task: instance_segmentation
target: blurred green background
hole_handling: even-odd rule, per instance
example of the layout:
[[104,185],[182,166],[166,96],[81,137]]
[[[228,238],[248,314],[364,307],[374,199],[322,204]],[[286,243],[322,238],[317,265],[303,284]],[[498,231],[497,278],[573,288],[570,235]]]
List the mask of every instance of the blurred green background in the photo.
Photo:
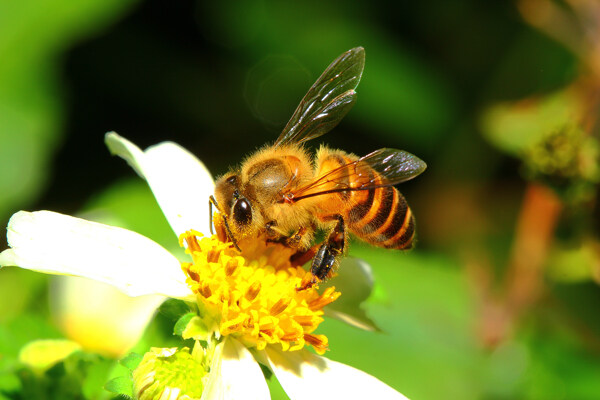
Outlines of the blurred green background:
[[[246,154],[275,138],[308,88],[334,58],[352,47],[363,46],[368,56],[356,106],[335,130],[310,144],[313,149],[321,143],[361,155],[382,147],[402,148],[427,161],[428,171],[400,187],[417,217],[418,245],[408,254],[379,250],[356,242],[349,253],[372,264],[376,285],[364,308],[381,331],[368,333],[329,319],[319,329],[330,338],[329,357],[369,372],[413,399],[600,399],[600,268],[599,215],[596,199],[598,184],[598,129],[600,74],[600,5],[594,0],[563,0],[371,2],[323,1],[285,2],[254,0],[226,2],[190,1],[0,0],[0,225],[5,226],[11,214],[19,210],[47,209],[72,215],[101,210],[122,225],[151,237],[168,248],[176,244],[147,187],[123,161],[110,156],[103,142],[105,132],[114,130],[143,148],[169,139],[193,151],[216,176],[241,161]],[[0,398],[17,398],[25,379],[15,374],[19,349],[31,339],[62,337],[48,310],[47,277],[14,269],[0,271]],[[95,371],[84,397],[100,399],[105,373]],[[146,335],[144,345],[160,346],[160,319]],[[275,382],[271,380],[274,398],[285,398]],[[7,247],[2,234],[0,248]]]

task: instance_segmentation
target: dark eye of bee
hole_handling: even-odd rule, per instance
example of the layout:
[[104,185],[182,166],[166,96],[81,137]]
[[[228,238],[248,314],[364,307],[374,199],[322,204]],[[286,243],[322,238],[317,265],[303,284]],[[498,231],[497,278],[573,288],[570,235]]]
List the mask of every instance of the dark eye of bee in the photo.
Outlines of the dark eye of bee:
[[244,198],[239,198],[236,202],[233,208],[233,217],[235,221],[238,225],[248,225],[252,220],[252,212],[250,202]]
[[237,182],[237,176],[233,175],[232,176],[226,179],[226,182],[232,185],[235,185]]

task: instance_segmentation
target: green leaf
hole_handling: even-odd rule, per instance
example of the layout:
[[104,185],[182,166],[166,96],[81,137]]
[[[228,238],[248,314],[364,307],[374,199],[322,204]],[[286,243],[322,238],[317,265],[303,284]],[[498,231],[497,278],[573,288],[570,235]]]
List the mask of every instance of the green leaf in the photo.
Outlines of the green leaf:
[[132,371],[136,368],[142,360],[144,356],[139,354],[131,352],[133,353],[130,353],[119,361],[119,363],[128,369]]
[[127,396],[127,398],[133,398],[133,382],[131,377],[118,377],[113,379],[109,381],[104,385],[104,389],[112,393],[118,394],[120,395]]
[[189,321],[185,327],[185,329],[181,332],[181,336],[185,339],[206,340],[209,334],[209,330],[207,325],[205,321],[201,317],[194,315]]
[[190,312],[190,304],[178,299],[169,299],[161,305],[159,309],[159,313],[163,316],[172,320],[172,321],[176,321],[184,315]]
[[182,336],[184,332],[190,323],[191,320],[195,317],[197,317],[196,313],[190,312],[181,317],[176,323],[174,327],[174,334],[180,336]]

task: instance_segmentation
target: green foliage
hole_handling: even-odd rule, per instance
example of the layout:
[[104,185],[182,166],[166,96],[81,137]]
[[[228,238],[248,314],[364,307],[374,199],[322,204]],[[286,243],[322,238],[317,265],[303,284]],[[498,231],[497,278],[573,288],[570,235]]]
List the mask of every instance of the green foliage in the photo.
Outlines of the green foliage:
[[576,246],[560,245],[556,245],[552,251],[548,267],[548,276],[555,282],[569,283],[585,282],[594,279],[595,264],[597,261],[595,244],[590,242],[584,242]]
[[123,367],[119,370],[115,369],[115,373],[112,374],[112,379],[108,380],[103,386],[106,391],[119,395],[118,397],[133,398],[133,382],[132,373],[138,366],[143,359],[142,355],[135,353],[130,353],[118,362]]
[[174,327],[174,334],[180,336],[182,336],[185,330],[192,319],[197,316],[197,314],[192,312],[191,312],[182,316],[176,323]]
[[25,364],[14,364],[10,367],[2,370],[0,376],[0,394],[6,398],[15,399],[108,399],[109,395],[102,388],[114,366],[114,361],[104,359],[96,355],[88,354],[80,351],[71,354],[45,369],[41,369],[35,366],[31,367]]
[[574,86],[547,95],[509,103],[498,104],[487,110],[482,119],[482,128],[487,139],[497,148],[522,160],[524,174],[527,179],[540,181],[556,189],[568,203],[579,203],[593,201],[597,185],[600,180],[600,145],[597,138],[589,134],[579,124],[586,110],[584,94]]
[[19,361],[33,371],[40,373],[47,371],[56,364],[62,361],[75,352],[81,350],[81,346],[74,342],[62,339],[48,339],[44,340],[37,340],[29,343],[20,350],[19,357]]
[[174,322],[179,320],[189,314],[190,310],[190,304],[180,300],[174,299],[168,299],[162,304],[159,309],[159,313],[165,318],[172,320]]
[[23,207],[28,204],[45,189],[51,157],[63,135],[64,123],[63,90],[60,84],[59,61],[64,50],[80,39],[106,26],[126,9],[128,2],[118,1],[105,2],[89,0],[73,2],[62,0],[53,0],[44,2],[26,1],[14,2],[0,1],[0,57],[3,61],[0,66],[0,113],[2,120],[0,127],[0,158],[3,167],[0,176],[0,215],[4,216],[15,207]]
[[[381,328],[381,332],[370,332],[354,329],[338,321],[328,320],[322,326],[322,331],[330,338],[331,350],[326,356],[366,371],[401,391],[410,398],[456,398],[469,399],[492,398],[508,399],[517,398],[572,398],[591,399],[600,395],[595,381],[600,371],[600,366],[579,342],[577,328],[548,318],[557,318],[556,310],[550,310],[542,317],[531,316],[529,323],[517,331],[515,337],[497,348],[486,350],[476,335],[474,313],[477,306],[463,274],[454,263],[442,256],[426,255],[416,253],[402,254],[354,246],[353,253],[369,262],[373,267],[378,294],[368,301],[366,311]],[[561,388],[559,393],[553,391],[557,385]],[[435,374],[435,385],[429,384],[432,380]]]
[[132,373],[139,365],[143,361],[143,356],[133,352],[119,360],[119,367],[115,368],[111,375],[111,379],[106,382],[103,386],[105,390],[114,394],[118,395],[119,398],[134,398],[133,387],[134,386]]
[[131,377],[127,377],[123,376],[124,377],[118,377],[113,379],[106,383],[104,387],[106,390],[117,395],[122,396],[126,398],[133,398],[133,391],[132,387],[133,385]]
[[[269,8],[270,18],[264,20],[258,31],[269,47],[284,53],[293,47],[301,66],[296,63],[294,69],[286,68],[285,75],[277,69],[246,87],[246,97],[254,100],[249,105],[258,111],[268,103],[279,102],[275,109],[281,112],[270,120],[287,121],[298,102],[309,86],[327,65],[329,58],[315,57],[315,49],[321,54],[339,54],[343,51],[359,45],[366,48],[366,69],[357,91],[359,95],[358,105],[354,108],[347,118],[373,134],[378,135],[392,145],[409,145],[423,148],[439,139],[444,127],[455,118],[456,111],[451,86],[439,78],[437,71],[400,43],[389,39],[386,34],[344,7],[336,7],[333,3],[313,5],[321,10],[314,14],[311,7],[299,8],[293,3],[270,3]],[[302,69],[301,65],[305,65],[311,73],[312,79],[307,79],[305,71],[294,74],[304,83],[304,87],[298,83],[287,85],[297,92],[285,93],[282,87],[288,82],[295,69]],[[225,26],[232,26],[234,31],[245,28],[228,20],[236,14],[220,15]],[[255,41],[255,45],[240,49],[254,51],[265,44]],[[412,133],[398,138],[401,131]],[[310,20],[311,30],[304,22]],[[268,60],[262,60],[262,69]],[[234,32],[240,36],[243,32]]]
[[488,140],[500,149],[514,156],[522,156],[524,152],[543,140],[549,134],[563,130],[566,126],[570,126],[580,116],[582,107],[580,100],[572,91],[563,90],[544,96],[513,102],[497,104],[486,111],[482,118],[482,124],[483,132]]
[[32,308],[39,310],[38,298],[45,296],[48,277],[40,274],[29,271],[16,268],[4,268],[2,271],[2,279],[0,279],[0,323],[6,323],[13,320],[18,316],[26,312]]
[[140,355],[136,353],[130,353],[118,362],[126,368],[132,371],[138,366],[141,361],[143,357],[143,356]]

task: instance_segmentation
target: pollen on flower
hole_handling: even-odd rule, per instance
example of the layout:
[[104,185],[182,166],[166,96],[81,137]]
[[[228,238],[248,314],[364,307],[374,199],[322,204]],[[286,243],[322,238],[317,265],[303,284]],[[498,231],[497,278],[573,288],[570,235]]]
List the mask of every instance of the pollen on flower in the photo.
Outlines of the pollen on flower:
[[181,235],[179,243],[186,244],[186,250],[192,257],[193,263],[182,263],[182,268],[187,276],[187,283],[197,296],[198,304],[204,314],[208,313],[211,320],[216,321],[218,333],[222,335],[232,335],[249,346],[262,350],[268,345],[279,344],[284,351],[298,350],[307,345],[312,346],[320,355],[328,349],[328,339],[323,335],[313,335],[314,331],[323,320],[323,308],[337,299],[340,295],[332,286],[319,294],[315,288],[297,291],[309,273],[302,268],[291,265],[290,258],[294,251],[282,245],[256,240],[244,243],[244,258],[230,244],[222,242],[216,237],[203,237],[197,232],[189,231]]

